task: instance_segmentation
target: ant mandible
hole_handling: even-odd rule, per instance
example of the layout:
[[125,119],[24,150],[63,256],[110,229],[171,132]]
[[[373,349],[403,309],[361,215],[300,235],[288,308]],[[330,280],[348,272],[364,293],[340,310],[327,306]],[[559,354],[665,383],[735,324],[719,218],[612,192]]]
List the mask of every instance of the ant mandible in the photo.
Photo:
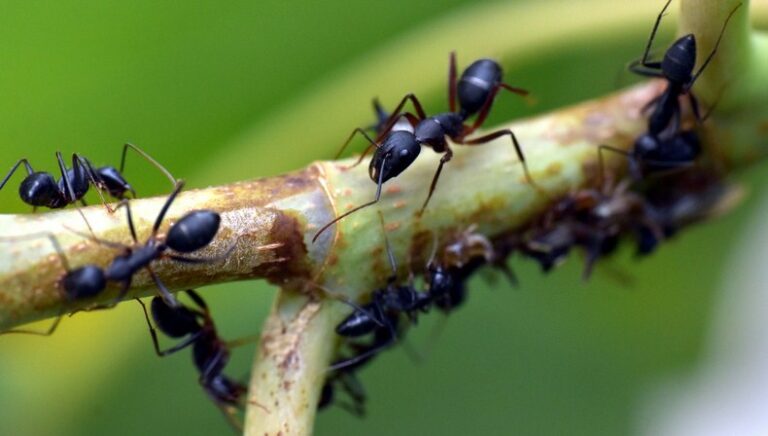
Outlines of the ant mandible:
[[160,170],[175,185],[177,180],[161,164],[135,145],[127,143],[123,147],[121,162],[119,170],[111,166],[95,167],[84,157],[76,153],[72,154],[72,167],[67,169],[61,152],[55,152],[62,177],[57,182],[52,174],[45,172],[35,172],[27,158],[19,159],[0,183],[0,190],[4,187],[10,178],[23,163],[27,175],[21,183],[19,189],[20,198],[26,203],[34,207],[45,207],[53,209],[59,209],[79,201],[85,206],[83,198],[91,185],[97,188],[97,192],[102,202],[110,212],[115,212],[107,203],[103,195],[102,190],[117,199],[125,199],[129,191],[132,197],[136,198],[135,190],[122,175],[124,170],[127,149],[133,150]]
[[[511,129],[503,129],[472,139],[466,139],[483,124],[489,113],[496,95],[501,88],[523,96],[529,92],[502,82],[502,67],[495,61],[488,59],[477,60],[464,70],[457,82],[455,51],[450,56],[448,96],[449,112],[428,117],[417,97],[412,93],[405,96],[393,111],[384,127],[379,128],[381,121],[375,126],[379,133],[374,141],[362,128],[356,128],[344,144],[337,155],[341,154],[356,133],[361,133],[370,144],[352,167],[358,165],[372,147],[377,148],[369,165],[369,178],[378,185],[374,200],[351,209],[323,226],[313,237],[313,242],[329,227],[344,218],[379,201],[383,183],[397,176],[407,169],[419,155],[422,146],[431,147],[435,152],[443,154],[430,185],[429,192],[418,214],[422,214],[432,197],[444,164],[452,159],[453,153],[446,138],[459,145],[481,145],[506,135],[510,136],[528,182],[535,186],[528,170],[520,144]],[[414,130],[392,130],[401,117],[405,117]],[[401,110],[409,99],[415,107],[416,115]],[[470,125],[465,124],[466,120],[477,113],[475,121]],[[380,120],[382,111],[375,107]]]

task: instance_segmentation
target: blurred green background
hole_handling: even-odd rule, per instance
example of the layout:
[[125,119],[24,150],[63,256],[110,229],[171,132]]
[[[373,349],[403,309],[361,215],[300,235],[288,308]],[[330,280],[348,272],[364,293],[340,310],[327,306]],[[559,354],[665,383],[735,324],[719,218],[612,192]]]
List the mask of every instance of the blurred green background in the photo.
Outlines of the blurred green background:
[[[0,166],[9,167],[20,157],[28,157],[37,169],[55,169],[54,151],[83,153],[97,163],[117,163],[121,144],[131,140],[196,187],[282,173],[331,156],[352,127],[370,122],[369,99],[376,94],[388,105],[409,90],[423,96],[429,112],[445,109],[445,76],[448,52],[458,47],[460,68],[476,56],[495,56],[504,64],[508,82],[531,90],[538,103],[528,106],[513,98],[499,98],[488,126],[609,92],[632,79],[619,73],[626,62],[640,55],[657,6],[646,5],[647,13],[608,37],[596,31],[550,45],[545,41],[521,55],[511,49],[515,37],[533,39],[556,23],[513,13],[516,7],[553,12],[552,1],[483,2],[470,0],[361,2],[199,1],[179,4],[143,0],[110,3],[86,0],[53,2],[4,1],[0,7]],[[723,219],[683,234],[654,257],[637,263],[628,252],[599,270],[590,284],[581,283],[578,256],[546,278],[531,263],[513,261],[522,285],[515,290],[497,278],[473,280],[471,304],[451,317],[436,340],[430,335],[440,316],[430,316],[407,340],[425,356],[415,364],[400,350],[386,353],[361,376],[370,396],[368,417],[361,421],[335,407],[319,416],[316,434],[422,434],[613,435],[630,433],[638,426],[636,406],[645,389],[658,380],[696,368],[723,267],[754,202],[749,199],[743,207]],[[0,342],[0,433],[21,435],[226,434],[231,430],[198,386],[188,352],[161,359],[155,357],[139,306],[128,302],[115,310],[67,318],[52,338],[5,336]],[[262,282],[217,285],[202,290],[225,337],[235,338],[257,332],[275,291]],[[167,180],[133,156],[126,173],[142,196],[167,193]],[[0,195],[3,212],[29,211],[16,197],[19,176]],[[237,350],[229,373],[245,380],[254,347]],[[624,5],[606,0],[602,7],[584,10],[582,17],[609,17]],[[766,177],[754,171],[742,176],[758,195]],[[631,286],[615,281],[615,271],[630,273]],[[660,38],[667,42],[674,29],[671,19]],[[487,26],[482,17],[495,17],[506,25]],[[567,15],[560,20],[577,21],[580,16]]]

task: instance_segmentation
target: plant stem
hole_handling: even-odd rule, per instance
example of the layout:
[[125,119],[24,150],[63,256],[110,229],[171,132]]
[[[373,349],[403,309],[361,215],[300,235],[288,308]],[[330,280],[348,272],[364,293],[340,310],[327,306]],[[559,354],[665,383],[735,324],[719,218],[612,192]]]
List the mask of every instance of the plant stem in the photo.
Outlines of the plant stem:
[[[322,162],[288,175],[183,193],[171,209],[163,229],[187,210],[210,208],[222,214],[222,227],[211,247],[200,254],[208,256],[224,253],[231,244],[238,243],[234,252],[223,264],[190,266],[163,260],[152,267],[169,287],[175,290],[234,280],[265,278],[283,287],[266,325],[253,369],[245,422],[248,435],[311,434],[318,395],[337,340],[333,328],[349,310],[317,290],[316,284],[357,300],[383,283],[390,271],[383,250],[383,238],[374,207],[348,217],[313,244],[311,239],[317,229],[338,214],[371,199],[374,189],[364,166],[345,171],[348,162]],[[405,259],[408,252],[426,258],[425,234],[444,238],[477,224],[477,231],[489,237],[516,231],[547,208],[553,198],[595,184],[598,143],[628,149],[646,126],[640,109],[661,91],[664,84],[655,80],[608,97],[504,126],[512,128],[523,146],[533,179],[546,196],[527,183],[508,137],[480,147],[455,147],[455,157],[446,167],[429,207],[421,218],[416,217],[439,157],[427,150],[404,174],[386,184],[378,209],[383,210],[396,259]],[[119,252],[79,236],[69,229],[87,230],[77,210],[36,215],[1,215],[0,225],[0,325],[5,328],[57,314],[65,304],[68,312],[84,305],[65,301],[57,280],[66,272],[49,238],[18,239],[24,235],[45,233],[60,243],[63,256],[73,268],[90,262],[104,266]],[[729,26],[722,46],[710,69],[696,86],[697,93],[711,102],[722,84],[728,84],[721,105],[706,127],[709,146],[723,145],[720,155],[734,166],[752,162],[757,151],[765,150],[765,122],[768,111],[768,91],[764,85],[768,47],[764,37],[748,33],[746,7]],[[700,55],[708,50],[735,2],[683,0],[681,30],[694,32],[700,43]],[[108,214],[101,205],[83,209],[98,238],[129,244],[129,234],[123,216]],[[131,201],[139,236],[146,238],[165,197]],[[153,294],[152,281],[142,272],[133,283],[131,295]],[[622,159],[609,159],[608,170],[621,172],[626,164]],[[114,289],[84,304],[111,301]],[[282,243],[275,250],[259,250],[264,244]]]

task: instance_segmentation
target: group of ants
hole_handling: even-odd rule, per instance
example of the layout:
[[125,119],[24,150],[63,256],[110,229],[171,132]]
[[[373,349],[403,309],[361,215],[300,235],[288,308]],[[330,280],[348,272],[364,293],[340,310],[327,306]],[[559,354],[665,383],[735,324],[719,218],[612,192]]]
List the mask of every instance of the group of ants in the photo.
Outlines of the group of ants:
[[[515,281],[505,262],[515,252],[537,262],[545,272],[560,264],[575,246],[585,252],[584,278],[588,278],[596,261],[614,252],[625,236],[634,238],[637,255],[647,255],[683,226],[707,216],[722,199],[725,190],[720,177],[695,165],[702,153],[698,134],[682,122],[681,100],[686,96],[697,123],[705,122],[691,88],[713,58],[729,21],[740,5],[726,19],[714,48],[696,70],[696,38],[691,34],[678,38],[659,61],[651,60],[650,52],[659,24],[672,0],[668,0],[655,22],[642,58],[628,66],[633,73],[664,80],[667,88],[645,106],[648,117],[647,131],[637,138],[630,152],[604,144],[598,147],[601,186],[576,191],[555,202],[526,230],[490,240],[469,228],[444,245],[438,256],[437,241],[426,267],[423,291],[414,284],[413,273],[404,285],[397,280],[398,269],[384,230],[385,249],[393,272],[384,286],[374,291],[368,303],[362,305],[337,297],[354,309],[335,329],[344,341],[339,356],[331,365],[317,405],[320,410],[334,403],[355,414],[364,415],[366,396],[356,376],[357,371],[404,336],[405,324],[414,325],[419,314],[434,308],[448,315],[466,301],[468,279],[483,265],[497,267]],[[0,183],[0,190],[22,164],[27,173],[19,188],[20,199],[32,206],[56,209],[79,203],[85,205],[84,197],[93,186],[110,213],[124,207],[133,245],[98,239],[92,232],[83,236],[120,252],[106,267],[90,264],[71,269],[56,238],[51,234],[28,235],[50,239],[66,271],[59,283],[67,303],[92,299],[113,284],[120,287],[116,297],[107,304],[92,306],[88,310],[112,308],[127,296],[134,274],[146,270],[159,291],[151,301],[149,311],[139,298],[157,355],[166,356],[190,347],[202,388],[236,428],[242,426],[236,412],[245,404],[246,384],[224,374],[231,348],[244,341],[227,341],[219,336],[207,305],[197,291],[186,290],[192,305],[181,303],[153,271],[152,264],[162,259],[189,264],[224,262],[234,249],[236,243],[214,257],[192,256],[212,243],[220,227],[221,215],[211,210],[192,210],[173,223],[163,236],[159,231],[165,216],[185,184],[145,152],[131,144],[124,145],[119,170],[111,166],[96,167],[83,155],[73,154],[69,169],[60,152],[56,153],[61,177],[57,180],[51,173],[34,171],[27,159],[20,159]],[[523,150],[511,129],[502,129],[477,137],[471,137],[483,124],[499,91],[506,90],[524,96],[528,91],[505,84],[500,64],[488,58],[475,61],[458,76],[454,52],[449,61],[449,111],[428,117],[416,95],[407,94],[390,114],[375,100],[376,123],[366,128],[356,128],[339,151],[339,156],[357,133],[371,144],[353,166],[360,164],[370,149],[375,149],[368,174],[377,187],[374,199],[335,218],[314,235],[313,242],[336,222],[379,201],[383,184],[402,173],[415,161],[423,145],[442,155],[419,214],[427,207],[445,163],[453,157],[449,142],[459,145],[480,145],[509,135],[529,184],[536,186],[526,166]],[[133,150],[159,169],[175,186],[157,216],[148,239],[140,243],[133,221],[130,202],[137,193],[123,175],[127,151]],[[603,151],[618,153],[627,158],[629,176],[616,185],[605,184]],[[13,329],[1,333],[53,334],[67,308],[63,308],[47,332]],[[156,329],[179,342],[167,349],[161,349]],[[351,402],[338,401],[337,388],[345,392]],[[115,208],[107,204],[104,194],[119,200]],[[415,113],[402,111],[409,100]],[[282,244],[274,243],[259,248],[274,249]]]

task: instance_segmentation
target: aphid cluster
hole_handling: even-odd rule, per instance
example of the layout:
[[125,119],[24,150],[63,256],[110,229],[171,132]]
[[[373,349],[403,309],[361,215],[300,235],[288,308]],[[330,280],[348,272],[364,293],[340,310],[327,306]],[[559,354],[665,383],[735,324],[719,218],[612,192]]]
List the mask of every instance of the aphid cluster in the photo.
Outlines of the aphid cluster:
[[[666,51],[662,61],[650,61],[651,46],[669,0],[657,18],[641,60],[631,63],[630,72],[666,80],[665,90],[646,104],[644,112],[649,114],[646,132],[636,138],[633,148],[628,152],[607,144],[596,148],[599,165],[596,187],[584,188],[552,201],[548,209],[524,229],[496,237],[491,241],[470,229],[442,245],[436,257],[434,253],[424,269],[424,290],[415,286],[412,277],[406,282],[399,281],[396,264],[385,235],[386,250],[393,272],[384,286],[372,292],[369,302],[361,306],[348,302],[354,311],[335,328],[342,343],[337,359],[331,364],[319,404],[322,409],[334,402],[338,388],[345,392],[349,401],[337,401],[339,405],[358,416],[364,414],[367,397],[357,376],[358,371],[373,360],[378,353],[401,340],[408,328],[416,324],[418,315],[436,309],[449,314],[464,304],[467,296],[466,282],[476,270],[485,265],[500,269],[516,284],[515,276],[507,265],[508,258],[515,253],[540,265],[543,272],[548,272],[564,261],[575,248],[583,251],[585,259],[584,280],[589,278],[597,261],[616,252],[623,242],[629,239],[638,256],[646,256],[683,227],[719,212],[733,197],[733,192],[715,171],[695,164],[703,152],[698,134],[683,121],[682,97],[686,97],[695,122],[702,123],[708,116],[702,116],[692,87],[715,55],[728,22],[738,8],[734,9],[725,21],[715,46],[696,70],[696,40],[693,34],[681,37]],[[369,176],[378,185],[374,200],[346,212],[320,229],[315,238],[339,220],[379,201],[382,184],[406,170],[419,154],[422,145],[444,154],[432,180],[422,212],[429,202],[444,164],[452,158],[447,139],[458,145],[478,145],[504,135],[511,137],[530,184],[536,187],[528,173],[523,154],[514,134],[509,130],[501,130],[472,139],[467,138],[481,126],[499,89],[507,89],[522,95],[527,92],[502,83],[501,67],[493,61],[484,59],[472,63],[456,82],[455,55],[451,54],[449,76],[449,112],[428,117],[414,94],[407,94],[390,115],[374,100],[377,121],[366,129],[357,128],[341,149],[359,132],[371,144],[353,166],[359,164],[372,146],[376,148],[369,167]],[[629,177],[615,181],[606,174],[603,151],[615,152],[627,158]],[[412,102],[416,114],[401,111],[408,100]],[[476,114],[474,123],[467,125],[466,119]],[[365,130],[377,133],[374,141]]]

